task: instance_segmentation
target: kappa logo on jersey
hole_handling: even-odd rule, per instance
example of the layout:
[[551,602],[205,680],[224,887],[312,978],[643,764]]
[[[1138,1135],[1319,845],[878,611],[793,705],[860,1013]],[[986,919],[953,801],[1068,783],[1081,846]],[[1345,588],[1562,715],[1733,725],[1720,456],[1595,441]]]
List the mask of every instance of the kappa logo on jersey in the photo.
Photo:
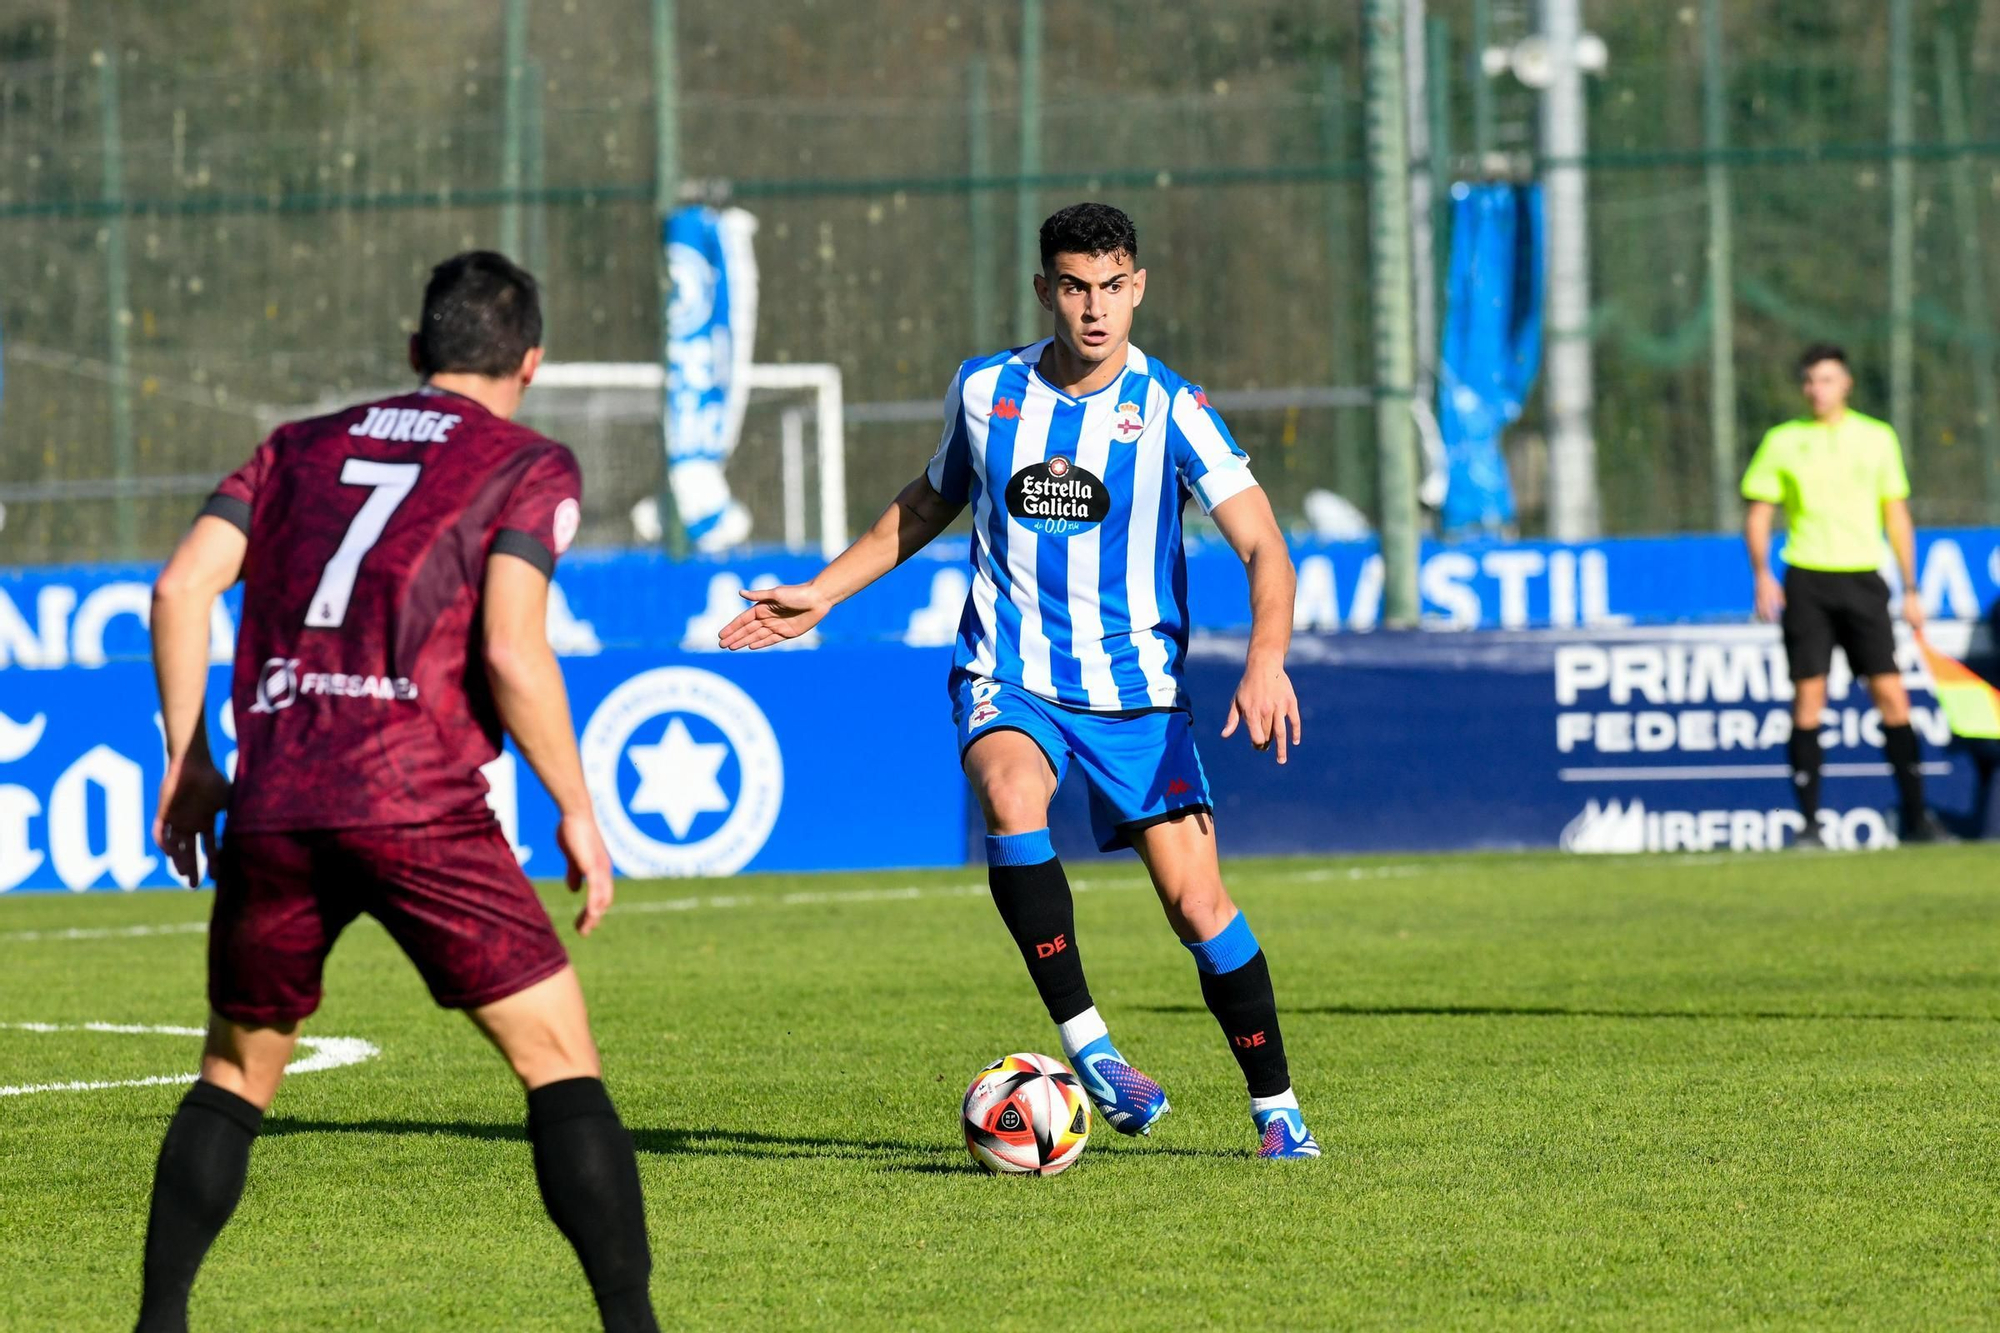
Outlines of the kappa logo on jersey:
[[1003,420],[1014,420],[1020,416],[1020,408],[1014,399],[1002,397],[993,404],[991,416]]
[[1145,426],[1142,412],[1138,404],[1129,401],[1118,404],[1117,417],[1113,426],[1114,437],[1122,442],[1133,443],[1144,430]]
[[593,713],[579,741],[585,775],[613,861],[623,874],[649,876],[726,875],[748,865],[769,839],[783,802],[783,757],[773,728],[753,699],[735,684],[712,672],[692,667],[662,667],[635,676],[614,689]]
[[1106,483],[1097,475],[1059,455],[1017,471],[1007,486],[1006,502],[1009,513],[1037,531],[1054,536],[1069,536],[1102,522],[1110,511],[1110,495]]
[[1210,409],[1210,403],[1203,388],[1199,386],[1190,386],[1195,406],[1201,409]]
[[267,660],[258,674],[256,697],[251,706],[250,712],[262,714],[274,713],[295,704],[299,692],[298,659],[275,657]]

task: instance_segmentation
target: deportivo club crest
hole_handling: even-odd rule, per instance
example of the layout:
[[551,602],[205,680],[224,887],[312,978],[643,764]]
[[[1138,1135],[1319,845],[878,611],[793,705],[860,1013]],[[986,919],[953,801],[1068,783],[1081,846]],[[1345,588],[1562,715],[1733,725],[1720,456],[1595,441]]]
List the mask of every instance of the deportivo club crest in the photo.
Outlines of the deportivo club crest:
[[1145,425],[1139,404],[1127,401],[1119,404],[1112,430],[1113,438],[1119,442],[1129,444],[1135,442],[1144,431]]

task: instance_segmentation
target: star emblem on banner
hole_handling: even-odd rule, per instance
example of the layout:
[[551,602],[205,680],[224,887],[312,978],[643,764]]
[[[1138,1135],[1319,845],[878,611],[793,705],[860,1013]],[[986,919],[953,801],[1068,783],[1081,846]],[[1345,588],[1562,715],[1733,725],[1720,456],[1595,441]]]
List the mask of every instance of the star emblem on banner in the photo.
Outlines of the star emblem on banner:
[[731,805],[717,778],[731,748],[725,742],[697,743],[682,719],[676,716],[669,724],[661,740],[651,745],[631,745],[627,752],[641,778],[640,785],[627,804],[632,812],[662,815],[677,839],[684,839],[700,814],[727,811]]

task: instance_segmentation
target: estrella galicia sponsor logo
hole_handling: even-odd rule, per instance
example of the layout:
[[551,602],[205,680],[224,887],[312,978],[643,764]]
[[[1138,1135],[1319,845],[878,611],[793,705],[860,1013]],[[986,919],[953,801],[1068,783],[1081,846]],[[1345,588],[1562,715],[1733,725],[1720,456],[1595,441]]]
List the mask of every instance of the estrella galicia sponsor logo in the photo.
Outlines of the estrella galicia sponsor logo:
[[639,876],[727,875],[740,870],[758,854],[773,831],[783,801],[783,758],[775,732],[755,701],[739,687],[715,673],[692,667],[661,667],[635,676],[614,689],[593,713],[579,742],[585,775],[612,859],[622,873]]
[[1109,489],[1101,478],[1066,457],[1058,455],[1015,472],[1006,489],[1007,511],[1033,530],[1052,536],[1070,536],[1101,523],[1110,511]]
[[250,708],[251,713],[270,714],[289,707],[296,702],[299,692],[298,659],[275,657],[266,661],[259,673],[256,686],[256,697]]

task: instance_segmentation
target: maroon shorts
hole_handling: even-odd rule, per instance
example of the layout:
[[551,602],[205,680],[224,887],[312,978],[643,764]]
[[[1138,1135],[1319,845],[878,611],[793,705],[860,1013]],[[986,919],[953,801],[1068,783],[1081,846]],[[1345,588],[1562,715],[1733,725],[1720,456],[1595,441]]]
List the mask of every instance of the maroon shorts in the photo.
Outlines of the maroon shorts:
[[321,1000],[323,961],[345,925],[364,912],[378,919],[418,968],[439,1006],[469,1009],[504,998],[561,971],[568,959],[545,911],[495,822],[452,825],[267,832],[226,831],[216,865],[217,886],[209,939],[209,996],[212,1007],[229,1020],[254,1025],[284,1025],[313,1013]]

